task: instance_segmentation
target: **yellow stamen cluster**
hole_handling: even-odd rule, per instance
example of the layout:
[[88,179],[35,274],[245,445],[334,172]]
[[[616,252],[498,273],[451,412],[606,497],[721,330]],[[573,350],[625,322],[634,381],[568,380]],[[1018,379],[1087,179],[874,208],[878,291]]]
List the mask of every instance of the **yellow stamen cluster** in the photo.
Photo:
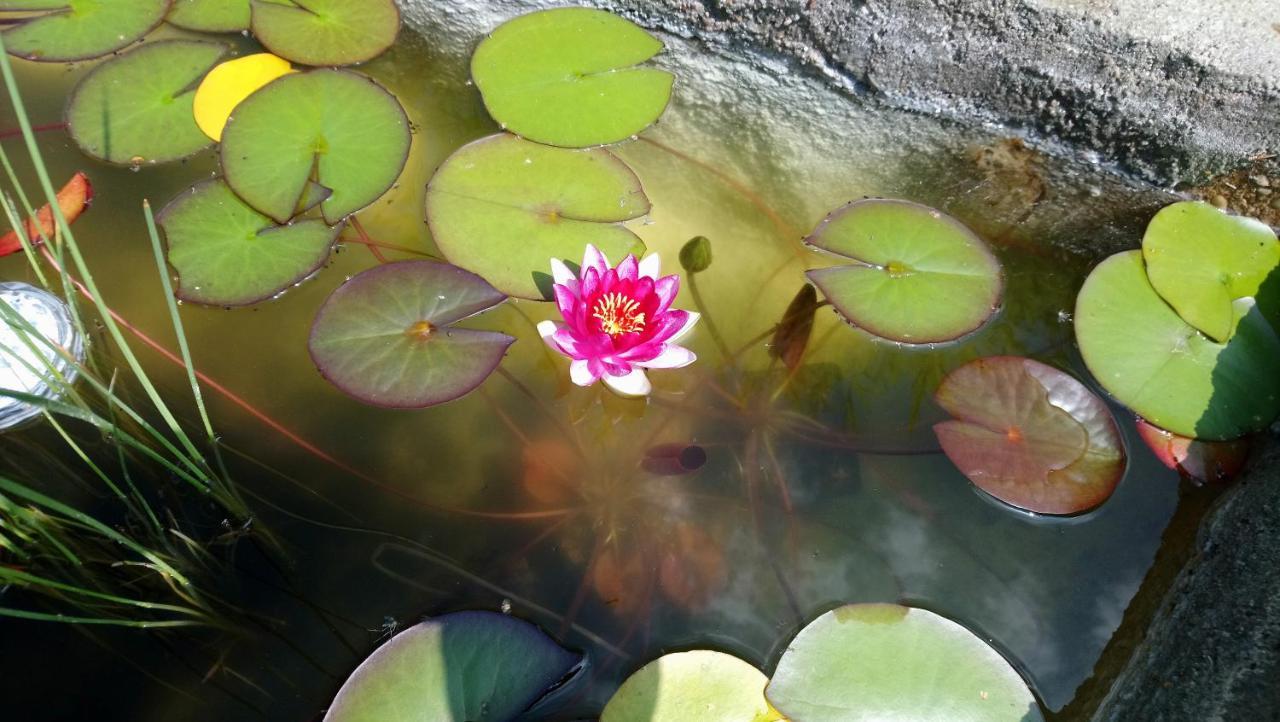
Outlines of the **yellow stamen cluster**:
[[592,317],[600,321],[601,329],[611,336],[617,336],[624,333],[639,333],[645,328],[645,314],[639,311],[639,303],[635,300],[620,293],[610,293],[602,296],[597,300],[592,309]]

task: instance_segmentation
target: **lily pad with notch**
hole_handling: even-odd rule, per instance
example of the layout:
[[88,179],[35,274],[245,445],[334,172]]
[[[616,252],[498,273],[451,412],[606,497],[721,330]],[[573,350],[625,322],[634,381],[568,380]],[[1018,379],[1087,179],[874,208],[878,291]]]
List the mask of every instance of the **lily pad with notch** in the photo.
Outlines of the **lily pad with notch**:
[[606,11],[591,8],[573,7],[538,11],[515,18],[495,29],[477,48],[471,62],[472,77],[491,115],[507,130],[541,143],[567,147],[587,147],[619,142],[635,136],[656,121],[669,103],[674,78],[670,73],[653,67],[636,67],[662,51],[662,43],[633,23]]
[[782,719],[763,697],[768,678],[756,667],[732,655],[710,650],[693,650],[664,655],[640,668],[625,681],[608,702],[600,717],[601,722],[649,722],[653,720],[684,720],[688,722],[711,722],[721,720],[733,720],[743,722],[769,722]]
[[1230,215],[1205,202],[1180,202],[1165,207],[1154,216],[1146,229],[1142,246],[1147,275],[1152,287],[1189,324],[1219,343],[1228,340],[1233,332],[1236,318],[1232,303],[1241,298],[1254,297],[1264,316],[1280,331],[1280,291],[1259,296],[1270,276],[1280,274],[1280,241],[1270,227],[1256,219]]
[[935,399],[954,419],[933,426],[945,454],[978,488],[1004,502],[1032,512],[1060,515],[1075,514],[1098,506],[1112,494],[1124,473],[1126,457],[1117,426],[1105,403],[1077,380],[1055,368],[1028,358],[1002,356],[977,359],[951,372],[939,386]]
[[855,263],[807,271],[807,276],[849,323],[879,337],[904,343],[919,344],[951,341],[979,329],[992,315],[1000,303],[1004,279],[1000,264],[980,238],[958,221],[926,206],[900,200],[866,199],[850,203],[826,217],[804,243]]
[[851,604],[827,612],[802,629],[785,651],[766,690],[767,699],[788,719],[810,722],[869,722],[876,720],[900,719],[921,722],[952,722],[956,720],[982,720],[986,722],[1036,722],[1043,719],[1035,698],[1015,668],[981,638],[957,623],[927,610],[891,604]]
[[309,343],[310,355],[323,376],[345,393],[368,404],[394,408],[422,408],[459,398],[480,385],[496,368],[514,339],[507,334],[456,327],[454,323],[496,306],[507,298],[481,277],[449,264],[417,260],[384,264],[358,274],[339,287],[323,304],[312,327]]
[[1091,271],[1076,299],[1075,334],[1084,362],[1099,383],[1119,401],[1155,425],[1185,437],[1225,441],[1266,427],[1280,412],[1280,374],[1275,373],[1280,354],[1280,338],[1249,297],[1235,300],[1233,306],[1235,332],[1226,343],[1217,343],[1183,320],[1160,296],[1149,282],[1141,250],[1114,254]]
[[426,218],[437,247],[453,263],[484,276],[495,287],[511,296],[539,300],[551,297],[550,258],[559,259],[577,265],[587,244],[594,244],[615,263],[631,252],[640,257],[645,247],[638,237],[621,223],[647,214],[651,206],[638,177],[625,163],[604,149],[571,150],[534,143],[508,134],[496,134],[473,142],[456,151],[439,167],[426,189]]
[[222,166],[230,188],[253,207],[281,223],[292,217],[314,172],[314,180],[332,193],[319,204],[326,222],[333,224],[375,201],[392,186],[407,160],[411,139],[408,119],[396,98],[368,77],[347,71],[324,69],[285,75],[259,89],[238,105],[223,131],[221,149]]
[[325,715],[324,722],[465,722],[514,719],[581,669],[582,656],[563,649],[537,627],[509,615],[480,611],[462,611],[435,617],[401,632],[369,656],[346,680]]
[[18,23],[0,32],[6,51],[10,54],[30,60],[46,62],[78,61],[102,56],[133,44],[161,23],[170,8],[171,0],[92,1],[68,0],[0,0],[0,12],[17,11],[50,12],[19,17]]
[[181,40],[169,40],[149,43],[102,64],[85,76],[72,92],[67,112],[70,133],[82,150],[93,157],[123,165],[166,162],[187,157],[211,145],[211,141],[198,127],[193,114],[194,91],[197,81],[208,72],[227,51],[227,46],[217,43]]
[[160,213],[158,219],[167,240],[169,262],[179,274],[178,297],[187,301],[214,306],[242,306],[265,300],[309,277],[324,265],[342,226],[332,227],[317,219],[304,219],[282,226],[248,206],[221,180],[210,180],[199,184],[171,201]]
[[255,37],[272,53],[301,64],[313,66],[341,66],[364,62],[381,54],[394,43],[400,27],[400,14],[393,0],[252,0],[252,30]]
[[249,29],[250,22],[250,0],[173,0],[173,5],[166,19],[169,24],[189,30],[214,33],[239,32]]

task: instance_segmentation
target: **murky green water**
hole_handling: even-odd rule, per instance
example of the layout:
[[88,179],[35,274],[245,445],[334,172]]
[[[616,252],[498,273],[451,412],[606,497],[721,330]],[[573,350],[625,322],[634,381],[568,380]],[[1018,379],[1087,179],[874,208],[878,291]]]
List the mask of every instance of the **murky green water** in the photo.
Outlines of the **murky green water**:
[[[648,405],[570,386],[565,363],[546,352],[532,326],[555,309],[512,301],[481,321],[519,337],[500,374],[463,400],[425,411],[395,412],[361,406],[326,384],[312,368],[305,346],[310,320],[327,294],[349,276],[378,262],[363,246],[346,245],[320,275],[273,302],[238,311],[183,307],[199,369],[357,473],[336,468],[266,427],[224,396],[210,393],[211,411],[258,518],[283,541],[289,560],[279,567],[251,543],[226,535],[209,548],[235,572],[223,593],[261,618],[243,637],[202,635],[197,643],[165,645],[133,633],[95,632],[92,638],[56,625],[3,622],[10,657],[1,687],[21,719],[77,719],[91,704],[97,718],[139,720],[317,719],[347,673],[392,630],[425,616],[461,608],[509,608],[590,655],[590,679],[567,693],[569,718],[596,714],[622,677],[665,650],[714,645],[769,668],[802,624],[840,602],[905,600],[962,621],[1015,659],[1049,709],[1060,709],[1090,672],[1148,567],[1177,500],[1177,480],[1129,437],[1130,470],[1112,499],[1097,511],[1069,520],[1033,519],[980,496],[939,452],[930,427],[944,416],[930,398],[942,375],[970,359],[993,354],[1025,354],[1085,375],[1075,355],[1068,312],[1089,265],[1106,250],[1134,244],[1162,194],[1127,183],[1088,163],[1059,161],[1004,140],[1008,131],[962,127],[856,102],[763,63],[715,56],[672,38],[666,60],[681,80],[675,103],[650,135],[619,150],[643,180],[655,210],[634,229],[673,266],[680,245],[697,233],[713,240],[716,261],[697,281],[710,318],[737,356],[726,361],[702,323],[691,342],[700,362],[686,370],[653,373],[656,395]],[[828,309],[820,312],[804,365],[793,376],[769,356],[764,338],[802,283],[802,269],[823,259],[803,251],[798,241],[828,210],[863,195],[902,197],[938,207],[971,224],[995,247],[1009,275],[1005,306],[993,323],[960,344],[907,350],[849,330]],[[55,179],[86,169],[98,190],[95,205],[75,226],[109,304],[147,332],[173,346],[139,206],[144,197],[158,206],[217,167],[210,153],[175,166],[133,172],[88,161],[58,132],[41,136]],[[388,243],[433,250],[421,216],[424,185],[434,167],[459,145],[495,130],[465,78],[464,42],[407,40],[368,69],[400,97],[416,126],[413,155],[396,190],[360,216],[372,236]],[[34,123],[57,122],[74,73],[63,67],[18,66]],[[684,476],[657,476],[643,468],[647,451],[671,443],[701,445],[707,465]],[[147,351],[145,359],[179,406],[187,409],[181,370]],[[58,448],[46,429],[4,439],[2,469],[37,442]],[[27,278],[24,260],[0,260],[0,279]],[[90,491],[70,486],[66,493],[89,503]],[[694,307],[686,286],[677,305]]]

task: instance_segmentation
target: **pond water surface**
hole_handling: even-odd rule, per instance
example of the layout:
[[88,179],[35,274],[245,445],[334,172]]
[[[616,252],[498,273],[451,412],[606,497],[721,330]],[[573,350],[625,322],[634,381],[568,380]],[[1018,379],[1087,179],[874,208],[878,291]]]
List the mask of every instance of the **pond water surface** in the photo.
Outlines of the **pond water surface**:
[[[562,694],[557,720],[595,715],[625,675],[665,651],[698,646],[720,647],[768,669],[803,624],[843,601],[905,601],[959,620],[1015,660],[1049,711],[1062,708],[1088,676],[1149,567],[1178,499],[1178,478],[1147,453],[1116,406],[1130,455],[1129,470],[1113,497],[1094,512],[1070,519],[1035,518],[979,494],[939,451],[930,426],[946,416],[930,399],[942,375],[969,360],[992,354],[1029,355],[1088,379],[1075,351],[1069,312],[1088,268],[1111,249],[1136,246],[1148,217],[1169,198],[1088,162],[1040,153],[999,128],[970,128],[853,99],[770,58],[729,58],[677,38],[668,38],[663,62],[679,77],[676,99],[657,128],[617,151],[640,174],[655,210],[633,227],[674,273],[680,245],[696,234],[712,240],[715,262],[696,279],[706,319],[690,342],[700,361],[685,370],[652,373],[656,394],[647,404],[568,384],[566,363],[543,348],[533,325],[555,311],[544,303],[510,302],[478,322],[518,337],[500,373],[460,401],[424,411],[396,412],[362,406],[327,384],[310,364],[305,339],[316,308],[344,279],[378,262],[364,246],[346,245],[320,274],[274,301],[235,311],[182,307],[199,369],[348,468],[338,468],[270,429],[223,396],[209,392],[212,416],[261,529],[270,529],[286,550],[283,561],[211,524],[209,549],[226,566],[226,598],[258,616],[244,635],[197,635],[194,642],[6,621],[5,707],[23,720],[84,718],[134,720],[317,719],[346,675],[388,634],[425,616],[463,608],[509,609],[589,655],[589,676]],[[828,263],[798,242],[829,210],[864,195],[904,198],[941,208],[969,224],[992,245],[1006,269],[1008,288],[999,316],[972,337],[934,348],[903,348],[850,329],[829,309],[820,310],[804,362],[793,374],[769,354],[769,333],[803,283],[803,269]],[[470,37],[407,37],[366,69],[399,96],[415,125],[413,154],[396,190],[359,216],[373,238],[433,253],[421,215],[425,181],[452,149],[496,130],[465,77]],[[140,209],[144,197],[157,206],[217,168],[210,152],[177,165],[133,171],[90,162],[58,131],[40,136],[55,179],[84,168],[94,180],[98,199],[75,227],[108,304],[173,348]],[[78,70],[18,63],[19,76],[35,124],[56,122]],[[4,467],[40,448],[59,448],[49,429],[36,427],[0,441]],[[191,414],[183,372],[149,351],[142,356],[177,406]],[[700,447],[707,463],[683,475],[653,473],[668,445]],[[0,261],[0,279],[27,279],[26,263],[16,256]],[[65,493],[90,505],[93,491],[68,483]],[[687,282],[676,305],[696,307]]]

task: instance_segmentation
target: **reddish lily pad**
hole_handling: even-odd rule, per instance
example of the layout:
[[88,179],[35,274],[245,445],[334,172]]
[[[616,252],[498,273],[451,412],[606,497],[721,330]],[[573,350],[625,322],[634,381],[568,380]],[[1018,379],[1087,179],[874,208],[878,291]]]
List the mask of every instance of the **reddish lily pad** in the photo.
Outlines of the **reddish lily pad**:
[[311,356],[323,376],[341,390],[366,404],[396,408],[422,408],[459,398],[480,385],[498,365],[514,339],[506,334],[461,328],[452,324],[499,304],[507,297],[478,276],[451,265],[427,261],[405,261],[382,265],[360,273],[335,290],[320,309],[312,328],[309,343]]
[[868,199],[853,202],[830,214],[805,241],[808,245],[850,260],[852,264],[812,270],[806,274],[846,320],[876,336],[904,343],[921,344],[953,340],[979,329],[998,308],[1003,288],[1001,266],[982,240],[960,222],[926,206],[900,200]]
[[0,0],[0,12],[15,11],[50,11],[43,14],[24,16],[18,24],[3,31],[4,46],[8,53],[31,60],[50,62],[74,61],[98,57],[123,48],[137,41],[162,22],[170,7],[171,0],[98,0],[87,2],[80,0]]
[[1249,456],[1250,444],[1248,437],[1227,441],[1204,441],[1181,436],[1155,426],[1144,420],[1137,419],[1137,428],[1140,437],[1164,465],[1198,482],[1220,483],[1231,480],[1242,470]]
[[[72,223],[91,203],[93,196],[93,190],[87,176],[82,172],[77,172],[56,194],[58,205],[67,223]],[[26,219],[23,225],[29,242],[33,244],[39,243],[42,238],[53,238],[55,224],[51,206],[46,204],[37,211],[35,217]],[[22,250],[23,246],[16,231],[11,231],[0,237],[0,258]]]
[[1007,356],[978,359],[952,372],[939,386],[936,402],[959,420],[940,422],[934,428],[945,453],[972,482],[987,493],[1013,506],[1043,514],[1074,514],[1097,506],[1111,495],[1124,472],[1126,458],[1116,425],[1105,403],[1070,375],[1031,359]]

